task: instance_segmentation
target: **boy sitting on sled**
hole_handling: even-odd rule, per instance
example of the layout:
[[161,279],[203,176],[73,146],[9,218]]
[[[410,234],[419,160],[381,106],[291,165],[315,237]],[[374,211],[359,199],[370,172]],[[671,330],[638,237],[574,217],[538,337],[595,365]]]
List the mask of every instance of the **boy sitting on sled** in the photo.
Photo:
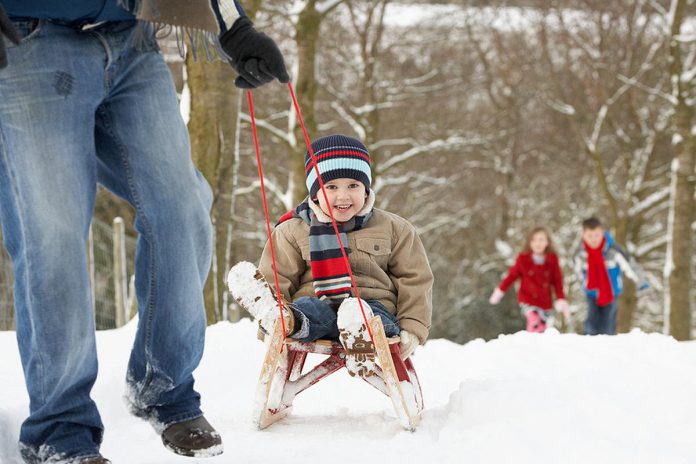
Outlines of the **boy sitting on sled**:
[[[380,316],[387,337],[400,336],[400,350],[402,358],[410,357],[417,345],[426,342],[431,324],[433,275],[422,244],[413,226],[401,217],[374,207],[375,193],[370,189],[371,179],[370,158],[366,147],[356,139],[341,135],[331,135],[314,140],[312,146],[329,202],[324,199],[309,152],[305,158],[306,181],[309,195],[301,204],[281,218],[272,235],[274,246],[287,336],[303,342],[309,342],[319,339],[339,339],[346,350],[346,366],[351,375],[370,376],[374,369],[374,348],[356,298],[351,296],[351,283],[329,213],[333,212],[350,264],[368,321],[374,316]],[[270,247],[266,242],[258,270],[249,262],[241,262],[233,267],[228,276],[229,289],[235,298],[260,324],[263,330],[270,332],[280,313],[274,293],[265,278],[274,281]]]

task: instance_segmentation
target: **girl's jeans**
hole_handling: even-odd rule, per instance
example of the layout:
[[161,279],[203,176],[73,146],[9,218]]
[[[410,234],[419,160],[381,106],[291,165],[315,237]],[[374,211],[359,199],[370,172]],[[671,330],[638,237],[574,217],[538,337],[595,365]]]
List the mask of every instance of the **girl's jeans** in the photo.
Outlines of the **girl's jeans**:
[[136,49],[131,42],[136,22],[112,22],[88,30],[33,20],[14,22],[24,39],[20,46],[9,45],[7,68],[0,70],[0,213],[4,243],[14,263],[17,337],[30,403],[30,414],[20,429],[21,452],[27,461],[95,455],[102,439],[103,425],[90,393],[97,374],[94,324],[86,250],[98,183],[130,203],[135,209],[138,238],[135,262],[135,272],[139,319],[127,373],[127,395],[132,411],[161,427],[202,415],[192,373],[202,357],[206,322],[202,290],[210,266],[212,235],[209,214],[212,198],[210,188],[191,162],[188,132],[180,114],[176,93],[169,70],[152,37]]

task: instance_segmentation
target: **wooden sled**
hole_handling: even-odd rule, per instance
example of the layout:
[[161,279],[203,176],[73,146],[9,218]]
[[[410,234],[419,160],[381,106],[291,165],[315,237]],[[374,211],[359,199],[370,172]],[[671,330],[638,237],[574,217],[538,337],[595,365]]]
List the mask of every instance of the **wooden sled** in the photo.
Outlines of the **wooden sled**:
[[[345,366],[345,351],[338,341],[320,340],[308,344],[288,338],[281,352],[283,340],[281,323],[277,321],[271,335],[266,337],[266,353],[257,387],[253,416],[254,423],[260,429],[264,429],[291,413],[293,400],[297,395]],[[399,337],[386,338],[381,319],[375,316],[370,321],[375,344],[376,359],[378,363],[375,367],[374,375],[361,378],[381,392],[390,397],[401,424],[406,430],[415,431],[424,408],[421,387],[412,362],[410,358],[402,361],[399,352]],[[307,372],[303,373],[304,363],[309,352],[328,356],[325,360]]]

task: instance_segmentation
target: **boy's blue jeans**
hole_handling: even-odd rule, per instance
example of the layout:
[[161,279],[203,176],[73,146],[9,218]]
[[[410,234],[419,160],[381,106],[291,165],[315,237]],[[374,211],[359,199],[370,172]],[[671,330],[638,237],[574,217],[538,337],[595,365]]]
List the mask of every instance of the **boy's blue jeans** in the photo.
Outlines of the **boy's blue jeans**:
[[588,310],[584,326],[586,335],[598,335],[602,334],[611,335],[616,335],[617,301],[615,300],[607,306],[598,306],[594,298],[587,296]]
[[[338,340],[340,334],[337,325],[337,313],[328,302],[314,297],[301,297],[291,305],[296,321],[297,332],[290,336],[302,342],[310,342],[319,339],[327,339]],[[373,314],[380,317],[387,337],[397,336],[400,332],[400,327],[397,318],[392,314],[377,300],[366,300],[372,310]]]
[[199,395],[194,389],[193,371],[202,357],[206,322],[202,290],[210,266],[212,234],[209,212],[212,201],[212,191],[191,162],[187,129],[180,115],[176,92],[168,69],[153,38],[137,50],[131,44],[135,22],[108,23],[91,30],[81,30],[44,21],[16,21],[16,25],[24,39],[21,45],[8,47],[9,66],[0,71],[0,213],[4,242],[14,266],[17,337],[30,403],[30,414],[20,429],[20,446],[26,461],[40,461],[55,455],[71,457],[96,455],[104,428],[90,393],[97,374],[94,324],[86,250],[98,182],[130,203],[136,211],[137,244],[135,269],[139,322],[127,372],[127,397],[134,412],[161,426],[201,416]]

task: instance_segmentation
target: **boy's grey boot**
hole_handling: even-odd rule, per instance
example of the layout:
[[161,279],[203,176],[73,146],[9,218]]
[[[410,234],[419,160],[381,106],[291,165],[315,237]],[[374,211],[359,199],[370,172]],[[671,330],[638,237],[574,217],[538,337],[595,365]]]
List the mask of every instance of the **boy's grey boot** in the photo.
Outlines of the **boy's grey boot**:
[[200,417],[186,421],[174,424],[165,429],[161,436],[164,446],[168,449],[177,454],[190,457],[210,457],[222,454],[223,450],[222,440],[219,434],[202,415]]

